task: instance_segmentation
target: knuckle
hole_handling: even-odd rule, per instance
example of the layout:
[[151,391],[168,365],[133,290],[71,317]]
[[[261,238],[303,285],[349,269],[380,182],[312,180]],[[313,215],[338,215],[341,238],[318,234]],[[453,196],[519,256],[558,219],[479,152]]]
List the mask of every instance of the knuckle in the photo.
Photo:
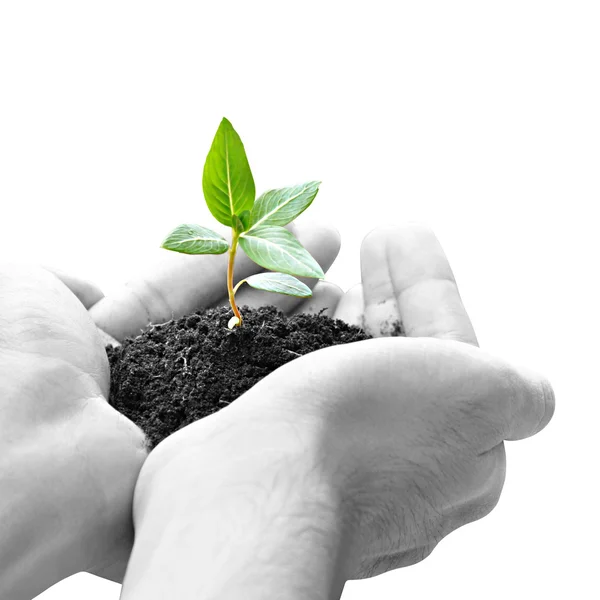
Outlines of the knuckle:
[[552,384],[546,379],[542,379],[543,401],[542,417],[538,427],[538,431],[542,429],[550,422],[554,415],[556,403],[555,394]]
[[471,445],[478,451],[482,451],[495,444],[497,440],[502,440],[506,430],[506,418],[498,408],[495,394],[484,394],[464,399],[456,406],[456,424],[455,431],[460,434],[461,438],[466,444]]
[[487,365],[478,365],[468,378],[462,394],[458,395],[458,401],[455,406],[458,418],[463,427],[477,445],[480,452],[493,447],[502,441],[508,433],[514,408],[514,401],[517,383],[512,369],[505,365],[495,365],[491,368]]

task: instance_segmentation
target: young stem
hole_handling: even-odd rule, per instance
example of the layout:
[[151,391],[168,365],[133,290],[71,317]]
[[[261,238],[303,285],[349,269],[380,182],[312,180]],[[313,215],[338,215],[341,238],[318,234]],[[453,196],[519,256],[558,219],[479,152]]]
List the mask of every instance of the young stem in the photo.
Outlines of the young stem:
[[229,300],[231,306],[234,314],[239,320],[238,326],[241,326],[242,322],[242,318],[235,301],[235,292],[233,284],[234,265],[238,242],[239,235],[234,229],[233,233],[231,246],[229,250],[229,257],[227,277],[227,284]]

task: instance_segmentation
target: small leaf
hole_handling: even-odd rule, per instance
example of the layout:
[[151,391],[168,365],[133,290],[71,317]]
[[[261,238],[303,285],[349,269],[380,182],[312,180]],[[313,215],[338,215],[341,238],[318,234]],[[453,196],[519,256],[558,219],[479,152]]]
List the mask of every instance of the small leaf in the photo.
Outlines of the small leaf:
[[240,245],[249,258],[261,266],[269,270],[278,271],[292,275],[319,278],[323,278],[324,274],[317,262],[291,233],[282,227],[270,226],[265,226],[243,233],[239,240]]
[[302,282],[290,275],[282,273],[275,273],[270,272],[266,273],[262,273],[250,276],[245,281],[252,287],[256,289],[304,298],[312,296],[312,292],[310,288]]
[[241,221],[243,225],[244,229],[244,231],[248,230],[250,228],[251,220],[251,211],[249,210],[244,210],[239,214],[239,218]]
[[205,200],[210,211],[219,222],[228,226],[232,226],[232,216],[252,208],[255,198],[255,185],[243,144],[239,136],[227,119],[223,118],[215,136],[204,166],[202,183]]
[[229,245],[226,239],[219,234],[207,228],[192,224],[183,224],[174,229],[163,242],[161,248],[186,254],[220,254],[224,253],[229,249]]
[[270,190],[262,194],[256,201],[252,210],[252,229],[265,225],[280,226],[288,224],[308,208],[318,193],[320,182],[314,181],[304,184],[280,189]]
[[239,216],[233,214],[232,219],[232,226],[236,233],[240,234],[244,232],[245,228],[243,223]]

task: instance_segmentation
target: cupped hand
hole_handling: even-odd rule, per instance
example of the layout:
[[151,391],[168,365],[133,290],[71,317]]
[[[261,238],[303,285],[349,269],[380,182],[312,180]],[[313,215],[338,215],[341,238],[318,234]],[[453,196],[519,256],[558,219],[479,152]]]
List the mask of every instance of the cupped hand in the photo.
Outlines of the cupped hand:
[[[0,411],[4,417],[0,421],[0,517],[5,524],[0,542],[0,597],[30,598],[66,576],[85,570],[121,581],[133,540],[131,509],[135,482],[147,454],[143,432],[107,404],[109,377],[104,330],[118,341],[138,333],[150,323],[158,323],[219,302],[226,298],[224,270],[217,267],[219,257],[191,257],[161,251],[160,261],[146,273],[134,278],[113,296],[105,297],[93,284],[55,269],[6,264],[0,267]],[[317,224],[292,228],[301,242],[327,271],[339,251],[339,236],[334,229]],[[289,312],[318,310],[325,305],[334,308],[342,293],[335,285],[318,282],[313,297],[303,304],[285,299],[279,307]],[[244,277],[256,269],[250,261],[239,260],[237,274]],[[259,294],[245,296],[249,305],[268,300]]]
[[[499,500],[506,472],[504,440],[519,440],[536,434],[548,424],[554,412],[554,394],[547,379],[479,350],[473,326],[464,307],[449,263],[437,238],[429,228],[419,224],[377,229],[365,238],[361,251],[362,283],[349,291],[339,302],[335,316],[361,325],[375,337],[387,337],[398,322],[407,337],[379,339],[323,351],[320,355],[291,363],[287,373],[278,374],[292,386],[310,373],[322,392],[312,397],[313,410],[325,431],[321,454],[336,466],[336,478],[351,516],[353,541],[348,550],[352,557],[349,577],[362,579],[425,559],[446,534],[489,513]],[[317,364],[327,363],[327,373]]]
[[[554,412],[554,394],[545,378],[481,351],[472,325],[460,297],[450,265],[434,233],[422,224],[409,225],[376,229],[364,239],[361,251],[362,282],[343,297],[334,316],[359,324],[378,339],[328,349],[296,361],[278,372],[268,386],[275,389],[285,384],[286,402],[278,401],[280,411],[284,403],[291,414],[299,407],[299,395],[291,391],[298,385],[304,398],[302,411],[324,430],[317,460],[330,464],[336,488],[341,491],[352,528],[352,541],[347,547],[351,560],[349,578],[366,578],[425,559],[446,534],[489,513],[498,502],[504,481],[506,466],[504,440],[519,440],[536,434],[548,424]],[[399,322],[405,338],[386,338]],[[307,403],[307,387],[300,384],[310,379]]]
[[[29,599],[61,579],[79,571],[104,566],[133,542],[130,510],[133,487],[146,454],[144,436],[138,428],[111,408],[106,402],[109,386],[107,357],[95,327],[84,306],[55,275],[42,268],[19,265],[3,265],[0,269],[0,505],[2,532],[0,538],[0,598]],[[80,288],[86,292],[94,288],[83,284]]]
[[[243,591],[249,599],[284,586],[290,597],[338,598],[345,580],[368,577],[423,560],[450,531],[488,514],[498,501],[506,471],[504,441],[530,437],[545,427],[554,412],[552,387],[541,377],[480,350],[449,265],[437,239],[427,227],[411,224],[374,230],[364,241],[361,253],[363,283],[341,298],[334,315],[364,326],[379,339],[325,349],[294,360],[274,372],[225,409],[170,436],[154,450],[141,472],[135,499],[136,542],[124,586],[124,598],[160,598],[168,582],[180,581],[180,597],[234,597]],[[385,337],[399,320],[407,337]]]

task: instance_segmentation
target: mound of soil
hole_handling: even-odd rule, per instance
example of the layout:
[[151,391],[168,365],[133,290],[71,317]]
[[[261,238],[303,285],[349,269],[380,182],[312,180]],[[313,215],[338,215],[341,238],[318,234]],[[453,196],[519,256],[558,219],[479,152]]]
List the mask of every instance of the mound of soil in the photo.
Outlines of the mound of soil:
[[[153,325],[138,337],[126,339],[119,348],[107,347],[111,371],[109,403],[144,430],[152,447],[180,428],[215,412],[234,401],[261,379],[282,365],[302,355],[326,347],[369,339],[368,335],[360,328],[320,314],[288,317],[273,307],[243,308],[244,326],[231,331],[227,329],[231,309],[223,307],[205,310],[161,325]],[[401,327],[397,323],[392,335],[402,335]]]

